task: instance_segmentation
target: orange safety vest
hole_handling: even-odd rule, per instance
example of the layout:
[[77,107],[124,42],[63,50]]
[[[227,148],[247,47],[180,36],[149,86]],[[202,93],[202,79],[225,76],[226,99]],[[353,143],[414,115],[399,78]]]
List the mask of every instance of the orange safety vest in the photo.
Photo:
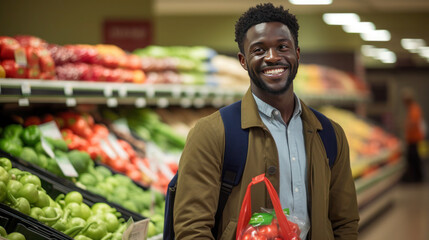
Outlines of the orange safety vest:
[[408,107],[408,111],[406,121],[405,130],[407,143],[417,143],[424,139],[424,136],[422,128],[422,114],[420,106],[415,102],[412,102]]

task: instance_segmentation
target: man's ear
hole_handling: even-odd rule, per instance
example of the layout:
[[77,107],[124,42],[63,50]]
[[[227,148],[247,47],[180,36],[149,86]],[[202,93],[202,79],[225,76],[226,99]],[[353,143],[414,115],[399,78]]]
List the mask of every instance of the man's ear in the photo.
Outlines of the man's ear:
[[244,54],[240,52],[239,51],[237,55],[241,65],[247,72],[247,69],[248,71],[247,66]]
[[300,58],[300,47],[297,47],[296,52],[298,62]]

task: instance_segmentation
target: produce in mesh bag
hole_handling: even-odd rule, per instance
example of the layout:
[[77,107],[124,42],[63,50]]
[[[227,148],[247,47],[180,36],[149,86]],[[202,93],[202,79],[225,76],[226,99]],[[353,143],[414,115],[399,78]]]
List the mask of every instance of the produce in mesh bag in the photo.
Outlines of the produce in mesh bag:
[[[261,212],[257,212],[253,213],[248,224],[241,235],[241,239],[265,239],[270,240],[285,239],[282,238],[278,221],[275,215],[275,211],[263,208],[261,208]],[[301,226],[305,227],[301,221],[295,217],[289,214],[289,209],[283,209],[284,214],[290,218],[294,218],[294,221],[287,220],[289,225],[295,233],[299,236],[301,232]]]
[[[239,219],[237,224],[236,239],[239,240],[248,240],[252,239],[257,240],[300,240],[299,233],[300,235],[300,230],[297,224],[289,221],[281,207],[280,201],[276,191],[270,181],[265,177],[264,173],[253,178],[249,184],[244,197],[240,212]],[[264,181],[265,184],[274,208],[274,212],[270,213],[257,213],[252,215],[251,210],[251,186]]]

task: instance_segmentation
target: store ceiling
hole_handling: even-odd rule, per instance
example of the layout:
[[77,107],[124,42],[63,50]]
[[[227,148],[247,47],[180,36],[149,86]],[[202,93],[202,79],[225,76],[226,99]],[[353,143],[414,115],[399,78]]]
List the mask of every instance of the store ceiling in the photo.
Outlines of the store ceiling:
[[[378,48],[387,48],[395,53],[397,57],[397,62],[393,65],[410,66],[429,66],[429,61],[414,53],[410,53],[401,46],[400,42],[402,38],[421,38],[425,40],[427,46],[429,46],[429,32],[427,25],[429,22],[429,0],[333,0],[332,5],[316,6],[304,6],[292,5],[286,0],[273,0],[272,3],[276,5],[282,5],[286,8],[290,9],[297,15],[311,15],[320,16],[319,26],[311,26],[315,28],[325,28],[329,27],[331,31],[335,31],[336,41],[344,41],[351,38],[349,33],[344,32],[340,26],[327,26],[322,19],[322,14],[329,12],[340,12],[357,13],[360,17],[362,21],[369,21],[374,23],[377,29],[385,29],[389,31],[391,35],[391,40],[387,42],[367,42],[360,39],[359,35],[354,34],[359,40],[353,42],[352,50],[360,50],[362,45],[372,45]],[[239,15],[249,7],[262,2],[260,1],[248,0],[155,0],[155,13],[160,16],[175,15]],[[384,65],[377,60],[364,57],[364,60],[367,65]],[[301,46],[306,45],[306,39],[300,38]],[[320,49],[313,49],[313,51],[323,51],[325,46],[320,46]]]

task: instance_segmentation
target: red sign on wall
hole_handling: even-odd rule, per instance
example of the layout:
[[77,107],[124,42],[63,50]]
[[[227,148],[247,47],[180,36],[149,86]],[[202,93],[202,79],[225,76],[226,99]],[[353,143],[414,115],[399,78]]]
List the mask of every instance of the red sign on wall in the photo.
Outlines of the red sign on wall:
[[112,44],[117,46],[127,51],[132,51],[138,48],[142,48],[147,46],[152,43],[152,25],[151,21],[145,20],[106,20],[104,23],[103,35],[104,37],[103,42],[106,44]]

